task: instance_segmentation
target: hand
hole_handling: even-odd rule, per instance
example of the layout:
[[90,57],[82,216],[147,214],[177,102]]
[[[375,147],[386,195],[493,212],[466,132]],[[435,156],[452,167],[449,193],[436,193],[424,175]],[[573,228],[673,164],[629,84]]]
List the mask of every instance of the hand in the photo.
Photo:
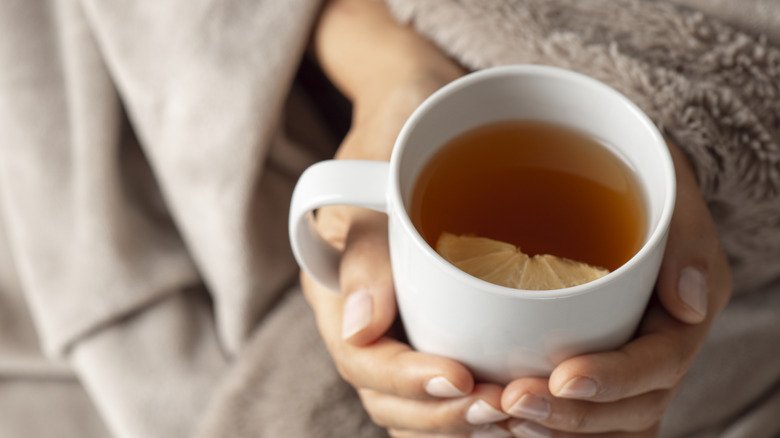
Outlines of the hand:
[[[302,279],[305,294],[315,313],[320,331],[342,377],[357,389],[364,405],[374,422],[387,428],[393,437],[427,436],[435,432],[441,436],[469,436],[476,428],[481,432],[492,423],[509,418],[498,410],[502,388],[496,385],[475,384],[470,372],[462,365],[452,360],[413,351],[410,346],[393,336],[393,324],[396,318],[396,305],[390,266],[387,236],[387,217],[382,214],[357,208],[331,207],[318,211],[317,222],[320,232],[333,244],[343,249],[340,277],[342,294],[334,294],[304,275]],[[393,89],[378,101],[382,104],[359,107],[352,129],[337,153],[338,158],[388,159],[395,138],[403,123],[424,98],[449,80],[431,76],[425,76]]]
[[517,418],[509,421],[509,427],[516,436],[539,437],[572,437],[590,434],[613,437],[653,437],[657,435],[660,420],[704,341],[712,321],[728,302],[731,292],[731,278],[728,263],[719,243],[714,223],[699,192],[693,172],[681,151],[670,143],[678,180],[677,199],[666,250],[657,285],[656,295],[651,302],[635,339],[616,351],[580,356],[564,361],[554,370],[549,379],[526,378],[510,382],[502,396],[501,409]]
[[[392,328],[397,313],[389,258],[386,217],[378,213],[350,207],[321,208],[317,214],[317,227],[324,237],[343,251],[340,276],[342,294],[335,294],[302,274],[304,292],[315,314],[320,332],[342,376],[357,389],[367,411],[376,423],[386,427],[394,437],[432,436],[467,436],[475,429],[509,417],[498,410],[502,388],[495,385],[475,385],[473,377],[465,367],[455,361],[416,352],[393,336]],[[382,3],[362,0],[331,0],[325,3],[314,37],[314,50],[326,74],[353,103],[353,121],[351,129],[338,151],[337,158],[389,160],[395,138],[409,115],[428,95],[464,72],[433,45],[413,31],[394,22]]]

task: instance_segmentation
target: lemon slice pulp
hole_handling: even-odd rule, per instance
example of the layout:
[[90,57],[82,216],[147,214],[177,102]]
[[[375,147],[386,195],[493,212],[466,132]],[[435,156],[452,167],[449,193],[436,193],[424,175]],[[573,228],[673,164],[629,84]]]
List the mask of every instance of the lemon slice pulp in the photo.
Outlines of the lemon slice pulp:
[[547,254],[529,256],[525,254],[515,245],[488,238],[469,235],[456,235],[444,231],[439,237],[435,249],[446,260],[467,273],[483,280],[506,287],[529,290],[552,290],[584,284],[606,275],[609,271],[603,268],[593,266],[580,262]]

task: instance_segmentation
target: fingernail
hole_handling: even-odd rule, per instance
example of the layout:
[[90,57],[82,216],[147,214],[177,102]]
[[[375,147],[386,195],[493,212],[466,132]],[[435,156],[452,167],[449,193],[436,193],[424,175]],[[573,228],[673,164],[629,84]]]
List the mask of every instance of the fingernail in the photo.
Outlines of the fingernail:
[[587,399],[597,394],[597,385],[592,379],[584,377],[576,377],[567,382],[557,393],[556,396],[575,399]]
[[436,397],[443,397],[448,398],[465,396],[465,394],[456,387],[448,380],[440,375],[439,377],[435,377],[429,380],[425,386],[426,393]]
[[342,319],[342,338],[347,339],[368,326],[371,321],[372,311],[372,300],[370,294],[364,290],[360,290],[350,294],[345,301]]
[[489,423],[493,423],[507,419],[509,416],[493,407],[484,401],[482,400],[478,400],[471,405],[468,410],[466,415],[466,419],[470,424],[477,425]]
[[530,394],[524,394],[508,411],[509,414],[513,416],[534,420],[543,420],[549,417],[551,413],[551,406],[547,401],[540,397]]
[[517,437],[528,438],[548,438],[552,435],[550,430],[538,424],[531,422],[527,421],[519,424],[511,428],[512,433]]
[[487,425],[487,426],[474,430],[471,434],[471,438],[511,438],[512,434],[498,426],[494,425]]
[[678,293],[681,300],[693,310],[702,316],[706,316],[707,306],[707,286],[706,279],[702,273],[697,269],[693,267],[687,267],[681,270],[678,285]]

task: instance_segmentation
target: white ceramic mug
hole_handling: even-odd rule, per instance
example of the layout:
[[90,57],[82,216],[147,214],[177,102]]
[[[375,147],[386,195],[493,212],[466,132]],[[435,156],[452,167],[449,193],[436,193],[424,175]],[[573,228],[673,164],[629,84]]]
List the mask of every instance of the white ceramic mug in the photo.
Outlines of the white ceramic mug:
[[[500,383],[527,376],[547,376],[559,362],[575,355],[617,348],[631,338],[643,314],[658,274],[675,200],[676,186],[673,165],[663,137],[642,111],[617,91],[591,78],[570,71],[544,66],[516,65],[488,69],[466,75],[435,92],[410,117],[398,136],[390,162],[331,160],[312,165],[301,177],[294,192],[290,216],[290,237],[295,256],[302,268],[323,284],[337,290],[339,253],[321,239],[312,226],[312,211],[326,205],[357,205],[388,213],[390,255],[400,316],[412,347],[420,351],[450,357],[468,366],[480,378]],[[498,286],[470,276],[444,260],[423,239],[409,219],[408,208],[417,176],[430,157],[453,137],[478,126],[497,121],[522,119],[545,121],[572,127],[599,139],[632,168],[645,195],[648,230],[642,247],[627,263],[602,278],[583,285],[551,291],[525,291]]]

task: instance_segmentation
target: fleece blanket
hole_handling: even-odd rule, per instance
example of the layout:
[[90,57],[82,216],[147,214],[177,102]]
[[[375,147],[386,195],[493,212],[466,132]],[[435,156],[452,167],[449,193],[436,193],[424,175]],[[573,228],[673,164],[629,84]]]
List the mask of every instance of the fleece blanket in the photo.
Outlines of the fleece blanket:
[[[295,284],[296,272],[285,237],[288,200],[297,175],[309,164],[328,155],[337,143],[294,78],[319,6],[315,0],[117,2],[97,0],[0,1],[0,436],[115,437],[381,437],[387,434],[369,421],[354,391],[340,379],[317,333],[311,314]],[[780,334],[780,88],[780,3],[772,0],[507,0],[387,0],[398,20],[416,28],[469,69],[512,63],[544,63],[581,71],[614,86],[641,106],[689,155],[735,271],[735,297],[714,325],[710,336],[664,420],[664,437],[772,437],[780,434],[780,355],[776,347]]]

